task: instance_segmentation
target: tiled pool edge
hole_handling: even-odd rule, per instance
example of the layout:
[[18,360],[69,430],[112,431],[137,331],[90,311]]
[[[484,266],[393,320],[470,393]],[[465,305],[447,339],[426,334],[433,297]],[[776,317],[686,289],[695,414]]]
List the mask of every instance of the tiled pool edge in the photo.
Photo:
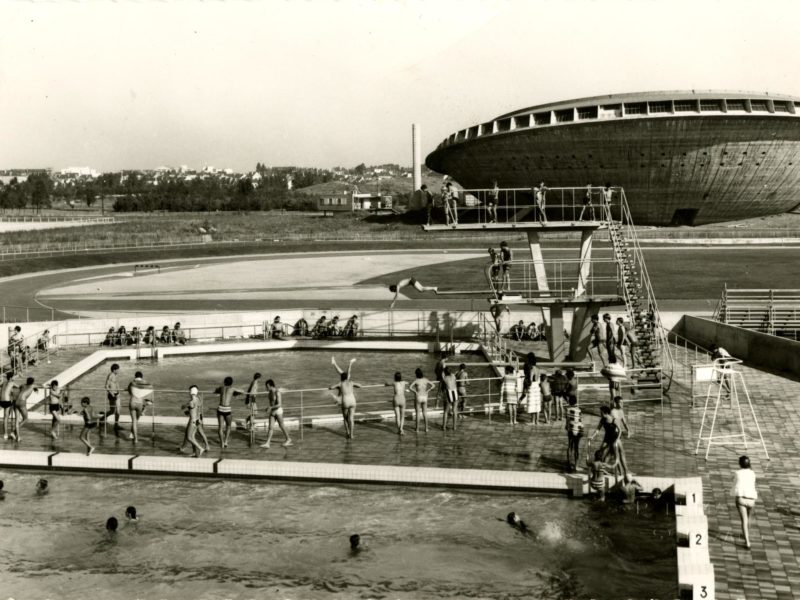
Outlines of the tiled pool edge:
[[[579,498],[588,491],[587,475],[479,469],[462,469],[381,465],[301,462],[156,456],[95,454],[88,456],[78,453],[1,450],[0,455],[0,468],[17,468],[55,471],[142,475],[186,475],[203,477],[340,484],[398,485],[418,487],[441,487],[475,490],[560,493]],[[690,593],[693,599],[711,600],[715,598],[715,577],[708,550],[708,523],[703,511],[703,491],[701,477],[676,478],[636,477],[643,488],[649,491],[655,488],[674,490],[675,508],[677,567],[677,582],[679,594]]]

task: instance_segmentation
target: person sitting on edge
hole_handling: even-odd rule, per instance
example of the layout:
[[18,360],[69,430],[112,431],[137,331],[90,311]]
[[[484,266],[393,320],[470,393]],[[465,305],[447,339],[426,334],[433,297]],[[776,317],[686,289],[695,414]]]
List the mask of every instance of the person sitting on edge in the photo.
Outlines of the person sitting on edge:
[[159,337],[159,341],[163,344],[170,344],[172,340],[171,337],[171,333],[168,326],[166,324],[162,329]]
[[186,340],[185,331],[181,327],[181,322],[176,322],[173,330],[171,335],[173,344],[186,345]]
[[341,327],[339,323],[339,315],[335,315],[331,320],[328,325],[328,331],[327,335],[330,337],[337,337],[341,335]]
[[40,351],[47,352],[49,347],[50,341],[50,333],[48,329],[45,329],[40,336],[37,341],[37,349]]
[[295,324],[293,327],[292,336],[302,336],[304,337],[308,335],[308,323],[305,319],[301,317]]
[[358,315],[352,315],[347,321],[343,330],[343,336],[349,338],[353,338],[357,336],[359,327],[358,319]]
[[269,337],[276,339],[280,339],[284,337],[284,325],[281,321],[281,316],[275,316],[273,321],[270,326],[270,330]]
[[133,345],[139,345],[142,340],[142,336],[141,332],[138,327],[133,327],[130,333],[131,343]]
[[116,335],[116,344],[122,346],[126,346],[130,344],[129,336],[126,329],[124,325],[123,325],[118,328]]
[[519,320],[517,324],[511,327],[510,333],[512,338],[517,341],[523,341],[525,334],[525,326],[523,320]]
[[115,344],[115,340],[116,336],[114,328],[110,327],[104,339],[100,346],[112,346]]
[[323,314],[316,322],[312,330],[312,336],[317,337],[323,337],[327,335],[328,327],[326,319],[328,318]]
[[418,292],[427,292],[432,291],[438,294],[438,287],[434,286],[424,286],[412,276],[408,278],[401,279],[397,284],[389,286],[389,291],[395,294],[394,298],[389,308],[393,308],[397,300],[401,289],[408,286],[413,286]]
[[149,326],[146,331],[143,337],[143,343],[147,345],[155,346],[157,339],[154,326]]

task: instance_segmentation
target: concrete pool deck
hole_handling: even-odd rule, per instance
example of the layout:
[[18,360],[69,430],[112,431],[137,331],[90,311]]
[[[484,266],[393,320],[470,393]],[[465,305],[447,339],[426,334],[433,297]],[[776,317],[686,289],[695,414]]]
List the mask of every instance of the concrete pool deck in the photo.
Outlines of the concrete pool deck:
[[[694,455],[702,409],[691,409],[688,382],[679,379],[674,383],[663,416],[652,404],[631,404],[626,410],[634,435],[624,440],[630,469],[639,476],[702,477],[704,505],[710,539],[709,554],[715,568],[717,598],[795,598],[800,588],[800,513],[795,500],[800,489],[800,441],[795,433],[800,429],[800,405],[792,401],[800,395],[800,382],[747,367],[743,368],[772,461],[766,461],[756,447],[713,447],[708,462]],[[480,416],[465,418],[456,432],[442,431],[440,421],[433,423],[428,433],[414,434],[413,420],[407,421],[405,437],[397,436],[393,421],[379,421],[357,424],[355,441],[347,441],[339,424],[304,429],[304,440],[293,430],[294,447],[281,448],[282,435],[277,431],[270,450],[249,447],[249,433],[233,431],[230,448],[221,451],[213,429],[209,430],[211,445],[208,459],[234,461],[329,464],[334,471],[337,465],[372,465],[462,470],[479,470],[562,475],[566,446],[563,422],[534,426],[526,424],[511,428],[501,416]],[[98,454],[149,457],[156,461],[174,461],[183,432],[183,426],[158,425],[152,440],[150,423],[142,422],[143,441],[134,447],[125,432],[100,440],[94,435]],[[7,451],[25,450],[52,456],[56,451],[62,464],[81,464],[84,448],[77,438],[81,426],[66,424],[58,447],[51,446],[46,422],[32,422],[23,429],[23,443],[2,442],[0,456],[7,459]],[[752,550],[746,550],[741,542],[737,512],[729,493],[738,455],[749,452],[758,478],[759,497],[751,524]],[[589,413],[583,421],[589,433],[597,419]],[[264,432],[258,432],[257,443],[264,442]]]

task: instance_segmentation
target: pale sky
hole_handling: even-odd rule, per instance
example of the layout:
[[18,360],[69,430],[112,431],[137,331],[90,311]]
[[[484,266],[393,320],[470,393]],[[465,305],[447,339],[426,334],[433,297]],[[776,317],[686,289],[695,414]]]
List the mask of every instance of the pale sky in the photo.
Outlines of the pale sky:
[[255,164],[327,167],[390,162],[411,165],[411,123],[423,126],[423,157],[454,131],[530,105],[599,94],[667,89],[734,89],[800,95],[800,2],[788,1],[459,0],[268,0],[261,2],[214,1],[24,2],[0,0],[0,168],[89,166],[102,170],[187,165],[253,170]]

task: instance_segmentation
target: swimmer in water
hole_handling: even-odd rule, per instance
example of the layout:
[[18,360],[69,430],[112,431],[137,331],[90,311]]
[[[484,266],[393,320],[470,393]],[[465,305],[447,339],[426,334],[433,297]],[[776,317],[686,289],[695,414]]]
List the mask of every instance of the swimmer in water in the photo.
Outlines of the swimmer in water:
[[528,528],[526,524],[516,513],[512,511],[507,515],[506,520],[507,523],[514,528],[523,533],[528,533]]
[[364,548],[361,544],[361,539],[359,534],[354,534],[349,537],[350,547],[351,554],[357,554],[361,552]]
[[47,479],[42,478],[37,481],[35,491],[38,496],[43,496],[48,494],[49,492]]
[[138,521],[137,512],[136,508],[133,506],[128,506],[126,509],[125,514],[126,518],[130,521]]
[[0,501],[5,500],[6,494],[4,490],[4,483],[1,479],[0,482]]
[[114,516],[107,518],[106,525],[106,529],[109,534],[115,534],[118,529],[118,520]]
[[222,449],[227,448],[232,424],[232,412],[231,401],[234,396],[247,394],[246,392],[238,388],[233,387],[233,381],[232,377],[228,376],[224,378],[223,385],[215,389],[215,393],[219,394],[219,404],[217,408],[218,428],[218,433],[220,442]]
[[283,417],[282,395],[281,390],[277,388],[273,380],[269,379],[266,383],[266,388],[268,404],[268,434],[266,442],[259,447],[270,448],[274,427],[274,423],[277,423],[285,437],[285,441],[282,445],[285,447],[292,446],[293,443],[285,427]]
[[418,292],[427,292],[431,291],[438,294],[438,287],[434,286],[424,286],[412,276],[412,277],[400,280],[397,284],[388,286],[390,291],[396,293],[389,309],[393,308],[398,299],[399,295],[401,289],[408,286],[413,286]]

